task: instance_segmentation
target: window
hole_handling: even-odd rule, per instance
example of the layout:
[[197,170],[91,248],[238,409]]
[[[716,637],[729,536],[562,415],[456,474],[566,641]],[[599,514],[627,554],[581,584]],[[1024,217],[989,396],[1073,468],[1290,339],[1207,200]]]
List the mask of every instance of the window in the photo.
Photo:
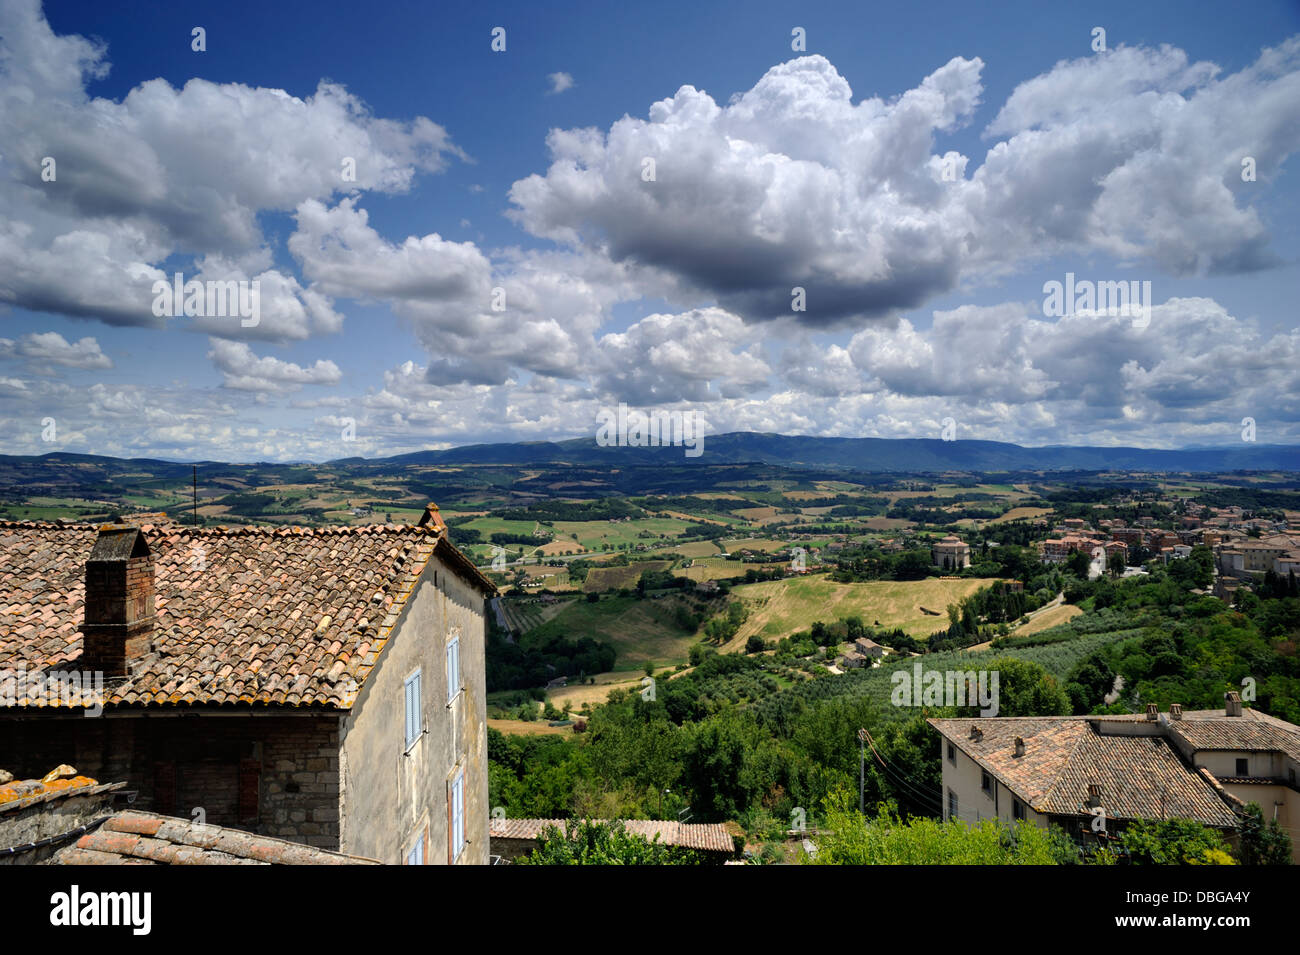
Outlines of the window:
[[1023,820],[1026,818],[1024,805],[1018,800],[1013,800],[1012,810],[1014,820]]
[[421,671],[417,670],[405,680],[405,746],[408,751],[422,735],[421,690]]
[[949,761],[955,764],[956,760],[956,753],[954,744],[950,742],[947,745],[947,757]]
[[424,837],[422,833],[418,838],[413,846],[407,854],[406,861],[406,865],[424,865]]
[[950,789],[948,792],[948,819],[958,819],[958,801],[957,794]]
[[1249,766],[1247,758],[1236,758],[1236,776],[1249,776]]
[[992,778],[988,772],[981,772],[981,788],[986,793],[991,793],[992,789]]
[[461,690],[461,677],[459,663],[459,636],[453,636],[446,646],[447,702],[449,706]]
[[451,783],[449,795],[449,816],[450,822],[449,845],[452,863],[456,861],[463,850],[465,845],[464,830],[464,771],[459,769]]

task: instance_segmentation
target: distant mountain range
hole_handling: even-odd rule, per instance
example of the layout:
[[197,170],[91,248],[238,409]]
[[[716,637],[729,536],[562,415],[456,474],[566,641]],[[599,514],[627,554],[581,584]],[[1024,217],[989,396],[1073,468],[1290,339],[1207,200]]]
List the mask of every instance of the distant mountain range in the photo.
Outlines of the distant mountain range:
[[[1300,446],[1250,444],[1165,450],[1125,447],[1023,446],[993,441],[816,437],[749,432],[734,432],[703,437],[701,456],[687,456],[683,447],[601,447],[593,436],[552,442],[522,442],[467,445],[439,451],[429,450],[381,458],[341,458],[324,463],[334,466],[487,465],[510,466],[573,465],[585,467],[635,467],[655,463],[683,466],[755,463],[799,468],[889,472],[992,471],[1101,471],[1106,470],[1207,472],[1300,470]],[[178,477],[191,463],[142,458],[126,459],[66,452],[35,456],[0,455],[0,474],[7,466],[39,464],[95,464],[114,472],[128,465],[146,466],[158,476]],[[200,460],[195,464],[210,468],[244,466]],[[310,461],[268,465],[274,467],[315,467]]]
[[396,465],[456,464],[621,466],[643,464],[652,459],[677,464],[760,463],[813,468],[839,468],[864,471],[906,471],[1129,470],[1212,472],[1243,470],[1300,470],[1300,446],[1243,444],[1229,446],[1160,450],[1124,447],[1020,446],[999,441],[813,437],[750,432],[736,432],[704,436],[701,456],[687,457],[683,447],[636,448],[598,446],[593,437],[551,442],[527,442],[469,445],[441,451],[423,451],[381,459]]

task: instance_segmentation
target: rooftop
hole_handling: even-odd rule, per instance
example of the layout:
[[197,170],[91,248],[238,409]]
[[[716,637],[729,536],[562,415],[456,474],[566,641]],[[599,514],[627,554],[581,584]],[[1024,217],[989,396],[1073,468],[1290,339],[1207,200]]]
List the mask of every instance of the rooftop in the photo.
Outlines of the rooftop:
[[257,834],[139,811],[122,811],[109,817],[91,831],[55,853],[49,864],[76,865],[162,864],[197,865],[249,864],[328,865],[380,864],[376,861],[343,854]]
[[[1109,818],[1132,819],[1190,818],[1214,827],[1233,827],[1236,818],[1212,781],[1185,764],[1163,736],[1118,736],[1101,734],[1097,718],[1069,717],[1034,718],[933,719],[929,721],[944,736],[1038,812],[1057,815],[1087,815],[1088,786],[1101,785],[1101,802]],[[1015,738],[1024,739],[1024,755],[1015,756]],[[969,738],[972,725],[983,732],[979,739]]]
[[[356,527],[236,527],[198,528],[172,523],[147,524],[140,527],[153,559],[156,602],[151,651],[130,676],[105,684],[103,705],[132,707],[254,704],[341,709],[352,707],[361,685],[376,663],[421,572],[435,552],[482,592],[495,593],[493,585],[448,540],[438,521],[423,525],[368,525]],[[0,680],[18,688],[17,706],[82,706],[81,697],[27,700],[16,671],[76,670],[82,655],[86,564],[100,532],[96,525],[40,522],[0,522]],[[0,712],[15,708],[0,698]]]
[[[673,821],[647,820],[627,820],[622,823],[627,832],[653,841],[657,838],[661,844],[705,851],[732,853],[736,850],[733,838],[724,825],[717,823],[684,823]],[[490,838],[537,840],[544,829],[553,825],[562,832],[566,831],[566,820],[537,818],[521,819],[495,819],[491,820]]]

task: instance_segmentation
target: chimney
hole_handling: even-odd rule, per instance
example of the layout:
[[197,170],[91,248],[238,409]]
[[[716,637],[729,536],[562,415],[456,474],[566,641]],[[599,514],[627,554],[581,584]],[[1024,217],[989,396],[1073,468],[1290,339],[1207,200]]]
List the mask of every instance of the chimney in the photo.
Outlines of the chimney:
[[1156,721],[1159,715],[1158,704],[1154,703],[1150,703],[1146,705],[1146,719],[1149,721]]
[[439,506],[430,501],[426,506],[424,513],[418,522],[418,526],[429,526],[440,531],[445,536],[447,532],[447,526],[444,521],[439,512]]
[[1177,703],[1170,704],[1170,717],[1176,721],[1181,721],[1183,717],[1183,713],[1181,704]]
[[1016,736],[1014,742],[1014,755],[1017,757],[1023,757],[1025,754],[1025,742],[1022,737]]
[[1235,691],[1229,691],[1225,693],[1225,715],[1229,717],[1242,717],[1242,702],[1239,694]]
[[978,742],[982,741],[983,731],[979,727],[972,725],[970,729],[970,739],[973,741]]
[[1094,808],[1101,805],[1101,796],[1102,790],[1100,784],[1088,784],[1088,796],[1087,805]]
[[85,610],[81,669],[101,669],[108,678],[128,676],[132,664],[150,652],[155,610],[154,566],[150,549],[138,526],[102,525],[85,568]]

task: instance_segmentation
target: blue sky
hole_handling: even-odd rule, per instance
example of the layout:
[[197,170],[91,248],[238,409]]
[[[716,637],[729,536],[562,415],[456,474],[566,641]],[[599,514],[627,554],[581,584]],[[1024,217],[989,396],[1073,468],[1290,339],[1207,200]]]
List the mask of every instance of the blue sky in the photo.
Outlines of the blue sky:
[[[1238,442],[1246,416],[1270,444],[1300,440],[1295,308],[1300,200],[1293,154],[1300,145],[1300,7],[1262,3],[1241,17],[1208,3],[1091,5],[1085,10],[1019,4],[871,7],[863,4],[437,5],[135,3],[124,11],[93,4],[0,1],[0,174],[8,184],[0,208],[0,410],[3,452],[71,451],[228,460],[326,458],[468,443],[592,435],[598,409],[619,403],[696,411],[711,429],[932,438],[951,416],[960,436],[1034,444],[1089,443],[1170,446]],[[262,325],[150,314],[151,281],[176,271],[210,280],[262,278]],[[1151,282],[1149,325],[1107,315],[1045,316],[1042,285],[1072,272],[1081,280]],[[362,172],[354,183],[337,175],[349,152]],[[962,157],[956,182],[939,173],[948,154]],[[793,286],[806,289],[807,312],[788,310]],[[206,29],[206,51],[191,50],[192,27]],[[506,29],[506,51],[491,50],[492,28]],[[1244,183],[1237,166],[1249,155],[1258,171]],[[806,51],[791,50],[792,28],[806,31]],[[45,156],[58,163],[54,182],[39,176]],[[487,304],[492,288],[506,290],[503,311]],[[647,183],[640,163],[653,153],[657,176]],[[1093,50],[1095,26],[1105,28],[1106,50]]]

